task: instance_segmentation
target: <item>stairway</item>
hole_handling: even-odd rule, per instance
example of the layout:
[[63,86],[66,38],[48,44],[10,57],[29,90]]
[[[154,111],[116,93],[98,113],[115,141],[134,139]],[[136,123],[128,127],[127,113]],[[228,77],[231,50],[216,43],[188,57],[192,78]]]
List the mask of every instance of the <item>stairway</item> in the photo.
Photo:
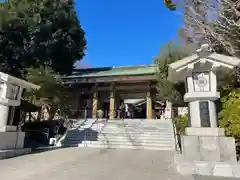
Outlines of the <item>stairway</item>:
[[171,120],[133,120],[129,119],[124,121],[120,120],[116,120],[102,121],[100,120],[93,124],[93,120],[88,120],[84,125],[79,128],[75,129],[69,131],[64,141],[64,146],[88,147],[97,148],[120,148],[141,149],[164,150],[173,150],[174,144],[174,137],[173,128]]

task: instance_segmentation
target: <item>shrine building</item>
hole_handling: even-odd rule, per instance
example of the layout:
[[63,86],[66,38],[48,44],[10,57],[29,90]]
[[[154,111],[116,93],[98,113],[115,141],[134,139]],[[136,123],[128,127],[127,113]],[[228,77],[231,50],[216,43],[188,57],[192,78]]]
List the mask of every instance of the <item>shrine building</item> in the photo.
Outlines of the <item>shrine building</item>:
[[138,66],[108,67],[94,68],[80,69],[76,69],[72,75],[70,76],[63,77],[64,84],[66,88],[68,99],[71,105],[71,109],[74,114],[75,111],[76,117],[97,118],[98,110],[101,109],[104,111],[106,117],[110,119],[119,119],[119,109],[120,103],[127,99],[134,99],[139,101],[139,104],[144,104],[145,111],[141,118],[150,119],[155,119],[155,115],[154,111],[156,100],[156,79],[157,65],[140,65]]

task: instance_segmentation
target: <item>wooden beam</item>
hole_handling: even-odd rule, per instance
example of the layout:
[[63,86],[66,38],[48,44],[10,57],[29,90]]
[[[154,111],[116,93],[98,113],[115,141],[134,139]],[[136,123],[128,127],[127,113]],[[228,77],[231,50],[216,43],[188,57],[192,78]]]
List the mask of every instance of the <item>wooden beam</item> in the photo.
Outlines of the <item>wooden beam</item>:
[[[134,91],[143,90],[147,90],[149,89],[148,84],[144,85],[137,85],[131,84],[133,85],[127,85],[125,86],[121,85],[123,86],[116,85],[115,88],[116,91],[125,90],[130,90]],[[109,90],[109,87],[99,87],[98,89],[101,91]],[[155,84],[154,86],[150,87],[152,88],[156,88]]]
[[121,76],[103,77],[97,77],[81,78],[67,78],[63,79],[65,85],[66,84],[70,84],[85,83],[96,83],[101,82],[105,83],[110,82],[127,82],[131,81],[136,82],[147,81],[156,80],[156,76],[154,75],[138,75],[134,76]]

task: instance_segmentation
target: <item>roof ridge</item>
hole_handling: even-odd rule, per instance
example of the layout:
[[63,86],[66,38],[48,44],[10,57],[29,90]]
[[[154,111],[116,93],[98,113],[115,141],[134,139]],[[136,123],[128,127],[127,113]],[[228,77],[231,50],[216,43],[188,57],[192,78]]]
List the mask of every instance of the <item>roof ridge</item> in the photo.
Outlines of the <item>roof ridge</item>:
[[99,69],[104,70],[104,69],[108,70],[112,68],[112,69],[116,69],[120,68],[119,69],[127,68],[131,68],[146,67],[154,67],[157,65],[155,64],[144,64],[140,65],[135,65],[119,66],[110,66],[98,67],[82,68],[76,68],[73,70],[77,71],[81,70],[79,71],[85,70],[85,71],[89,70],[93,69],[91,70],[97,70],[97,69],[101,70]]
[[121,66],[113,66],[114,69],[123,68],[131,68],[144,67],[153,67],[157,65],[155,64],[143,64],[141,65],[135,65]]

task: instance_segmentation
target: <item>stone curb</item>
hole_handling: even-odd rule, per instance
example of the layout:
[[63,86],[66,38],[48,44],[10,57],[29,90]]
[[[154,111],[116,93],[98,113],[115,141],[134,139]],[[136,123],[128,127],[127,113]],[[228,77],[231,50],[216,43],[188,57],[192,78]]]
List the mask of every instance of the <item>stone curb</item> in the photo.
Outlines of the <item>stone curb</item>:
[[31,151],[31,148],[22,148],[24,149],[20,149],[4,150],[0,150],[0,159],[3,159],[10,158],[22,155],[31,153],[32,149]]

